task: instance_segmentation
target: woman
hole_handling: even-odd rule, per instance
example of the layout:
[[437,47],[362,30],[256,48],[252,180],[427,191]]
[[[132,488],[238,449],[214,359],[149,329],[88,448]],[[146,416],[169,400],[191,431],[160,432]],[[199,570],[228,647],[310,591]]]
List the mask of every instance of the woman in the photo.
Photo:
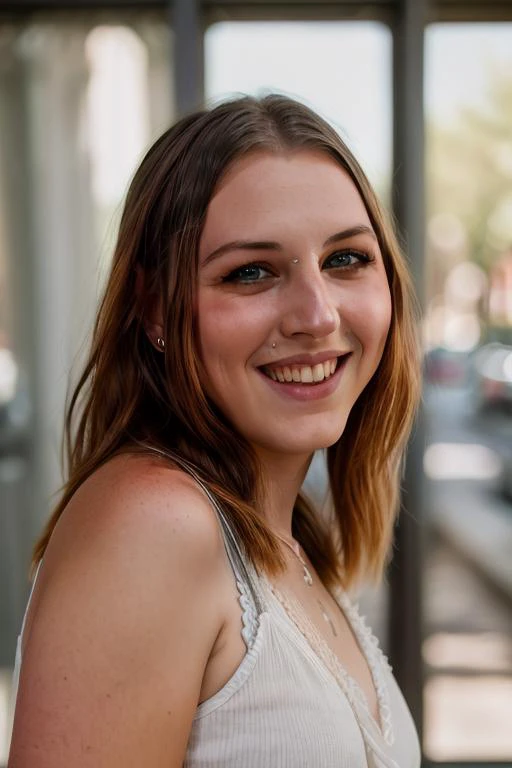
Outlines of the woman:
[[[22,633],[18,663],[23,655],[9,768],[209,766],[280,767],[381,766],[407,768],[419,765],[418,745],[411,718],[386,663],[345,593],[361,579],[380,575],[391,538],[402,454],[418,397],[418,362],[411,284],[394,236],[361,169],[334,130],[306,107],[275,94],[261,99],[243,98],[188,116],[163,135],[145,156],[128,193],[110,277],[97,320],[90,358],[70,405],[68,417],[69,477],[63,496],[35,550],[34,563],[41,565]],[[326,448],[333,511],[321,517],[300,491],[313,451]],[[82,412],[75,432],[71,421],[78,407]]]

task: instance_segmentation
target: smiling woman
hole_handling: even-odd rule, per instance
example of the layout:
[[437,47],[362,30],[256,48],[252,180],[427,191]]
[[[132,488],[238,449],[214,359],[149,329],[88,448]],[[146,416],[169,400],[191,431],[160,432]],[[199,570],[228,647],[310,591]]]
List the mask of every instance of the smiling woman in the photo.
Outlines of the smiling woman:
[[[17,648],[19,681],[10,768],[77,766],[248,766],[368,766],[418,768],[420,751],[410,716],[388,666],[346,594],[360,578],[379,577],[388,551],[396,508],[402,454],[418,400],[419,370],[413,297],[409,276],[392,230],[361,169],[334,130],[306,107],[278,95],[261,99],[243,98],[188,116],[162,136],[148,152],[134,178],[125,205],[112,271],[99,312],[89,361],[71,401],[68,417],[69,478],[61,500],[34,552],[37,577]],[[300,492],[313,452],[326,448],[332,503],[330,516],[321,516]]]
[[[313,450],[333,445],[343,432],[350,410],[379,364],[390,326],[391,300],[383,258],[365,206],[350,177],[333,160],[318,152],[290,150],[278,154],[261,151],[247,156],[228,171],[218,185],[209,204],[199,249],[198,326],[201,359],[205,369],[205,382],[210,398],[257,451],[260,462],[270,453],[303,458],[307,464]],[[282,506],[276,524],[285,533],[291,530],[290,505]]]

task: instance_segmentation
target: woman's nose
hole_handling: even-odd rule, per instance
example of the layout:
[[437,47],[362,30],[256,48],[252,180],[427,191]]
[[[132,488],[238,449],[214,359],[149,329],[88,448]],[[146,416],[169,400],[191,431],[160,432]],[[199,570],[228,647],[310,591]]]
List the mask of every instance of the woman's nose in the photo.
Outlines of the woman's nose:
[[325,337],[337,330],[340,325],[340,315],[324,275],[318,268],[305,271],[299,277],[298,273],[287,287],[287,294],[283,299],[283,312],[281,324],[281,330],[284,336],[304,334],[317,338]]

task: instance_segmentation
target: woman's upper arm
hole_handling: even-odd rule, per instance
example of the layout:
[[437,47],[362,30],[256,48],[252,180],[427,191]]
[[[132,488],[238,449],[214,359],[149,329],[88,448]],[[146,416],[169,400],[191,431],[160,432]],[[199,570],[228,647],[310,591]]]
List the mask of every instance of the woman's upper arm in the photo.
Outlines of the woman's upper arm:
[[172,767],[182,765],[206,663],[221,625],[215,598],[216,575],[222,566],[222,544],[213,510],[189,480],[172,471],[155,468],[142,472],[135,459],[121,459],[119,466],[101,471],[76,494],[52,536],[29,616],[12,741],[9,768],[86,768]]

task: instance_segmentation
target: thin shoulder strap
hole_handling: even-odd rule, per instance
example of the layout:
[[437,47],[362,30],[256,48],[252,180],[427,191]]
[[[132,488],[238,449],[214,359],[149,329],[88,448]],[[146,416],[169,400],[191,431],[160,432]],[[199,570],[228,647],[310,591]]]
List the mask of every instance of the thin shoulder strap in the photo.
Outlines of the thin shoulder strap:
[[23,618],[22,623],[20,634],[20,638],[22,638],[24,633],[26,621],[34,592],[38,576],[42,563],[42,559],[38,562],[30,590],[30,591]]
[[248,586],[258,617],[264,609],[255,573],[253,567],[249,565],[225,514],[215,496],[199,475],[195,467],[186,460],[172,452],[168,453],[156,447],[142,443],[137,444],[158,454],[175,463],[193,478],[206,495],[214,510],[220,523],[227,554],[236,577]]

